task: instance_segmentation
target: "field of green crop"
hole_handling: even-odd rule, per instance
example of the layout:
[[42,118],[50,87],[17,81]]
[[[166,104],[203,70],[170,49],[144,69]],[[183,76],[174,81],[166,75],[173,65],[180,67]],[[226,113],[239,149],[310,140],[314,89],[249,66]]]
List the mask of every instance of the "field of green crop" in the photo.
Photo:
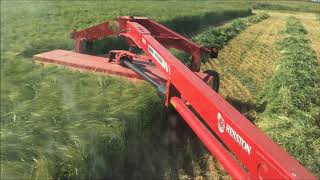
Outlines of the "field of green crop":
[[[222,75],[221,93],[227,100],[261,128],[292,155],[315,174],[320,177],[319,132],[319,83],[319,47],[320,39],[317,31],[320,21],[313,18],[313,14],[293,13],[299,20],[292,18],[287,19],[288,13],[278,14],[274,11],[268,15],[259,13],[255,16],[250,8],[295,11],[319,12],[320,4],[301,2],[258,2],[184,1],[61,1],[1,1],[1,179],[156,179],[225,179],[229,177],[213,157],[209,155],[197,138],[182,121],[174,129],[168,121],[160,99],[153,88],[147,84],[129,82],[112,77],[88,73],[71,72],[66,69],[52,67],[44,68],[32,63],[32,56],[38,53],[56,49],[72,49],[73,45],[69,37],[69,31],[74,28],[84,28],[121,15],[147,16],[191,38],[195,41],[206,46],[222,48],[218,61],[208,61],[203,64],[203,69],[214,69]],[[104,53],[108,50],[127,47],[115,37],[95,43],[95,53]],[[178,52],[174,54],[183,59],[189,58]]]
[[307,3],[304,1],[292,1],[288,3],[288,1],[264,1],[266,2],[260,1],[256,2],[252,2],[252,7],[255,9],[269,10],[276,11],[289,12],[287,11],[296,12],[309,12],[320,13],[319,3]]

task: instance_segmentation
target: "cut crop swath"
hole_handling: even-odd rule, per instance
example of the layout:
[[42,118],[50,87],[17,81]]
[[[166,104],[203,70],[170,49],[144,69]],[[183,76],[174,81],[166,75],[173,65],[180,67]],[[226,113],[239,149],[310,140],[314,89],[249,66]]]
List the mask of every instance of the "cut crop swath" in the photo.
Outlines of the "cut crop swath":
[[211,48],[213,48],[212,47],[221,49],[225,45],[233,38],[243,31],[249,26],[253,24],[257,23],[265,19],[269,18],[269,15],[265,14],[257,14],[259,15],[255,15],[244,18],[239,18],[232,21],[220,27],[212,27],[193,38],[193,40],[206,47]]
[[286,37],[278,44],[281,52],[281,58],[277,67],[273,75],[265,86],[263,92],[261,92],[259,100],[260,107],[264,112],[258,116],[257,125],[261,128],[277,142],[283,146],[287,151],[304,165],[310,169],[315,175],[320,176],[320,154],[319,150],[320,144],[320,117],[320,68],[315,53],[309,45],[309,41],[306,36],[306,31],[299,20],[293,17],[288,17],[286,28],[283,32]]

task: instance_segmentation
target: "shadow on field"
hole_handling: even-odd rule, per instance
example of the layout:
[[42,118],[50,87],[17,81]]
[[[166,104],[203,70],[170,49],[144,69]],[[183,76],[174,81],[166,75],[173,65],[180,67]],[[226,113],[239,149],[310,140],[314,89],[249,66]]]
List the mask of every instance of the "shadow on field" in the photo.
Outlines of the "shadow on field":
[[[245,11],[241,10],[237,11],[211,12],[202,15],[190,16],[185,16],[179,17],[169,20],[160,22],[160,23],[173,30],[187,37],[191,37],[206,28],[210,26],[217,26],[227,21],[235,18],[248,16],[252,15],[252,11],[249,9]],[[90,48],[87,54],[93,54],[100,55],[105,54],[111,50],[128,49],[128,45],[124,39],[114,36],[110,37],[96,41],[90,44]]]
[[[186,16],[178,17],[170,20],[159,22],[162,24],[175,31],[184,35],[184,36],[191,37],[199,32],[204,29],[210,26],[217,26],[227,21],[235,18],[248,16],[252,14],[251,8],[247,10],[234,10],[219,12],[211,12],[200,15],[190,16]],[[64,39],[60,40],[44,38],[39,37],[39,39],[32,42],[23,49],[19,54],[25,57],[29,58],[36,54],[57,49],[62,49],[71,50],[73,45],[72,44],[72,40]],[[105,54],[111,50],[124,49],[128,49],[127,43],[121,38],[113,36],[90,43],[90,48],[87,54],[100,55]],[[65,32],[66,36],[69,32]]]
[[205,29],[210,26],[217,26],[222,24],[227,21],[231,20],[235,18],[243,17],[247,16],[252,15],[252,13],[251,9],[247,9],[246,11],[241,10],[237,11],[233,10],[232,11],[214,12],[210,12],[200,15],[190,16],[186,16],[178,17],[174,19],[162,22],[159,23],[161,23],[175,31],[188,37],[190,37],[194,35],[200,31]]
[[[104,162],[98,165],[92,167],[94,172],[91,176],[92,179],[180,179],[182,175],[193,179],[200,175],[205,176],[207,163],[203,158],[206,151],[201,143],[196,136],[183,120],[175,113],[166,113],[165,109],[159,104],[152,103],[147,108],[138,113],[141,115],[141,122],[137,122],[126,116],[125,124],[124,137],[126,142],[124,151],[109,153],[104,153],[102,158]],[[139,124],[143,121],[147,121],[148,118],[150,124],[143,128],[139,128]],[[94,164],[93,158],[87,163],[90,165]],[[107,148],[105,152],[109,151]],[[200,168],[194,168],[195,166]]]
[[226,99],[228,102],[242,114],[252,122],[254,122],[256,118],[254,114],[253,113],[258,111],[258,109],[255,103],[249,102],[244,102],[238,99],[231,97],[228,96]]

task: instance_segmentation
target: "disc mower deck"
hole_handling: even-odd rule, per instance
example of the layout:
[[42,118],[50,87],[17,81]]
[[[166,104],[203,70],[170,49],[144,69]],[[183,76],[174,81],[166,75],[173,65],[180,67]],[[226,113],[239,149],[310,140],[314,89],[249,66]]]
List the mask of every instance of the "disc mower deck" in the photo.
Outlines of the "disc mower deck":
[[[62,66],[72,70],[85,71],[95,72],[125,78],[129,80],[144,80],[144,78],[139,75],[129,68],[124,67],[114,62],[109,62],[109,58],[105,57],[95,56],[73,52],[74,51],[58,50],[52,50],[54,51],[45,52],[40,54],[34,55],[33,59],[35,63],[45,65],[49,65]],[[152,62],[148,62],[144,60],[140,60],[135,58],[132,63],[142,70],[149,76],[154,79],[158,82],[165,82],[165,76]]]

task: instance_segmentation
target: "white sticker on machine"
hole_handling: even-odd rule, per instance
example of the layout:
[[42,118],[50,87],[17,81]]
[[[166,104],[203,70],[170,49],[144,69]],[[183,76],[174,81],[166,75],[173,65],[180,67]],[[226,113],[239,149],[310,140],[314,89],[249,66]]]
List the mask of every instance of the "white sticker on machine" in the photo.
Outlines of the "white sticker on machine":
[[228,123],[226,123],[220,112],[218,112],[217,117],[218,129],[220,133],[224,133],[225,132],[241,147],[244,151],[250,155],[252,147],[235,131]]
[[149,45],[148,46],[148,50],[149,52],[156,60],[166,71],[167,72],[170,74],[170,69],[167,64],[159,54]]
[[142,43],[146,45],[146,41],[143,37],[142,39]]

